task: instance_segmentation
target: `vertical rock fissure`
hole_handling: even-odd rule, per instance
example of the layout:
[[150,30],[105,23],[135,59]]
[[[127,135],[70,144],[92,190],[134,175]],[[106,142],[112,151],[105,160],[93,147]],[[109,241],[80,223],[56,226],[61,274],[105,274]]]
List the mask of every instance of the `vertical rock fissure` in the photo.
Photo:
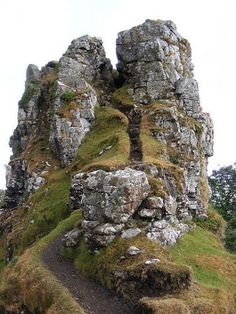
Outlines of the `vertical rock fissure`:
[[142,161],[142,157],[143,157],[141,145],[140,136],[141,113],[141,112],[138,108],[134,107],[131,110],[125,113],[127,115],[129,122],[127,131],[130,138],[130,151],[129,160],[132,162],[137,162]]

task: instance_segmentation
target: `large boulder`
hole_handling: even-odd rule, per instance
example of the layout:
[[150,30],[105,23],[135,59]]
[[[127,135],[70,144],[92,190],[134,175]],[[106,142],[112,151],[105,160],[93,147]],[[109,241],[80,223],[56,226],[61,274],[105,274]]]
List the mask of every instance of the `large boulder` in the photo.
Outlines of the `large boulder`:
[[136,211],[147,196],[150,191],[150,187],[147,176],[144,172],[135,170],[130,168],[125,168],[125,169],[112,172],[108,172],[101,170],[94,171],[89,173],[80,173],[75,175],[72,180],[71,199],[71,208],[73,209],[82,208],[84,219],[83,225],[86,232],[86,236],[90,241],[103,246],[112,241],[117,233],[121,231],[124,226]]
[[129,85],[129,92],[135,101],[146,104],[162,99],[176,99],[184,110],[190,114],[200,111],[200,104],[197,81],[193,79],[193,66],[191,60],[191,48],[189,42],[178,33],[175,25],[172,21],[152,20],[146,20],[144,23],[129,30],[123,31],[118,34],[117,43],[118,70],[121,76]]

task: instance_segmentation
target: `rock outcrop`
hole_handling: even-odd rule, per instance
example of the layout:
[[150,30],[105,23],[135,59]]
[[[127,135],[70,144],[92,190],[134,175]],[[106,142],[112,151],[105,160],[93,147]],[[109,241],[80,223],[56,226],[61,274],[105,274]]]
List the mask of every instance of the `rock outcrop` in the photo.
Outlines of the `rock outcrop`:
[[[130,156],[126,163],[113,167],[108,163],[104,170],[89,168],[85,170],[75,168],[72,178],[70,205],[71,210],[82,208],[84,217],[82,228],[86,240],[93,249],[106,246],[118,236],[128,237],[143,233],[151,240],[160,242],[164,245],[174,245],[178,238],[189,230],[187,223],[194,215],[205,216],[208,201],[207,160],[213,153],[213,129],[211,120],[208,114],[202,112],[197,82],[194,78],[190,44],[178,32],[173,22],[147,20],[143,24],[119,33],[117,41],[118,73],[114,75],[110,61],[106,56],[101,40],[87,35],[73,41],[59,62],[52,61],[40,70],[35,65],[28,65],[25,92],[19,104],[18,125],[10,141],[13,153],[9,168],[5,201],[8,208],[15,207],[46,182],[51,171],[59,166],[68,167],[76,158],[84,139],[90,132],[95,118],[95,107],[100,105],[118,108],[127,118],[128,123],[127,133],[130,139]],[[112,140],[105,137],[100,151],[94,156],[104,158],[114,151],[113,146],[117,138],[116,133]],[[73,243],[74,231],[69,242]],[[138,227],[141,220],[142,228]]]
[[[148,174],[148,180],[151,187],[148,194],[143,195],[142,202],[132,210],[126,220],[117,222],[108,217],[104,221],[104,211],[109,210],[112,203],[118,215],[122,196],[110,199],[107,195],[105,190],[94,186],[87,189],[87,181],[80,181],[86,174],[79,174],[74,177],[72,188],[72,208],[83,208],[85,220],[83,224],[87,240],[100,246],[107,245],[121,230],[125,231],[128,220],[135,217],[146,222],[146,227],[141,231],[146,233],[149,239],[159,241],[164,245],[174,245],[178,238],[188,231],[190,227],[184,222],[192,219],[194,215],[204,216],[207,208],[208,196],[207,171],[207,158],[213,154],[213,129],[211,120],[208,114],[202,112],[200,101],[197,81],[193,78],[193,69],[190,44],[177,33],[176,26],[170,21],[154,21],[148,20],[143,24],[118,34],[117,47],[119,81],[123,84],[121,88],[122,92],[126,89],[126,98],[121,97],[116,104],[121,111],[126,114],[129,120],[129,126],[128,130],[131,142],[131,151],[130,158],[133,170],[138,174],[141,170]],[[101,173],[96,172],[92,175],[95,182],[103,182],[104,178],[100,177]],[[145,148],[148,142],[151,147],[147,152]],[[123,201],[126,202],[126,194],[123,190]],[[91,197],[94,205],[88,204]],[[151,158],[151,165],[145,162]],[[115,92],[117,101],[119,90]],[[113,172],[112,176],[117,176],[118,172]],[[116,223],[123,223],[117,227]]]
[[150,190],[150,186],[146,174],[141,171],[137,171],[126,167],[124,170],[120,170],[113,172],[107,172],[100,170],[88,173],[81,173],[74,176],[72,182],[72,194],[71,198],[72,202],[71,207],[74,209],[82,207],[84,216],[83,227],[86,230],[85,235],[86,239],[96,246],[105,246],[112,241],[115,237],[123,228],[125,224],[132,216],[141,204],[143,200],[147,197]]
[[112,67],[109,59],[106,58],[103,46],[101,40],[88,36],[84,36],[73,41],[64,55],[59,61],[58,70],[55,92],[54,107],[55,112],[53,118],[50,130],[50,142],[55,153],[59,157],[60,161],[63,166],[70,164],[75,158],[81,143],[87,132],[89,132],[91,124],[94,119],[94,108],[98,103],[98,96],[92,85],[108,87],[111,82]]

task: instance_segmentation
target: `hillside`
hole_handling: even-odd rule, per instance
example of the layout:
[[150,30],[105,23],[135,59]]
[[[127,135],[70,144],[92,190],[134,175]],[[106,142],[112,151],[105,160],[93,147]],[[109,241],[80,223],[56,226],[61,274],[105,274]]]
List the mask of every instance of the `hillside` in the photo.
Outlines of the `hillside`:
[[202,111],[197,82],[194,78],[190,43],[178,33],[174,22],[146,20],[143,24],[119,33],[117,40],[118,69],[114,69],[106,56],[101,39],[86,35],[74,40],[59,61],[51,61],[40,70],[32,64],[27,67],[25,90],[18,107],[18,124],[10,140],[13,153],[8,169],[4,208],[0,216],[0,313],[101,313],[129,313],[236,313],[236,256],[227,252],[223,246],[222,241],[225,223],[208,205],[209,193],[207,178],[207,160],[213,153],[213,126],[210,116]]

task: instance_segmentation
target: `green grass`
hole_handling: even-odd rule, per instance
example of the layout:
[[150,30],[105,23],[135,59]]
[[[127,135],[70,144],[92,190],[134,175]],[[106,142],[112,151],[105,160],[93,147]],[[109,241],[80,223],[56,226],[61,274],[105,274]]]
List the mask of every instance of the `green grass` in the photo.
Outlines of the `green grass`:
[[223,246],[218,237],[209,231],[197,226],[193,231],[186,233],[170,251],[172,258],[178,263],[187,265],[191,267],[196,281],[199,283],[212,288],[223,288],[227,289],[232,288],[236,288],[235,275],[236,277],[236,256],[229,253],[223,248]]
[[[49,232],[62,220],[69,214],[68,207],[69,197],[70,183],[71,179],[70,176],[65,174],[65,169],[55,171],[57,172],[52,173],[46,185],[42,186],[29,200],[27,204],[31,209],[25,209],[24,216],[24,224],[28,228],[23,232],[22,241],[22,248],[25,248],[36,240],[45,235]],[[48,189],[48,192],[45,190]]]
[[66,102],[69,102],[75,99],[76,97],[76,93],[73,91],[68,91],[64,92],[60,98],[62,98],[60,99]]
[[[71,167],[72,171],[95,169],[100,168],[107,170],[127,165],[129,156],[130,146],[128,134],[126,132],[128,125],[128,121],[125,115],[113,108],[107,107],[96,108],[96,119],[91,130],[88,134],[80,147],[76,160],[73,162]],[[110,150],[105,151],[102,155],[98,154],[107,147],[112,146]]]
[[[116,290],[117,286],[114,280],[114,272],[120,269],[125,273],[135,273],[140,271],[145,261],[151,258],[159,258],[162,262],[155,267],[165,274],[170,273],[173,278],[180,276],[181,273],[189,273],[189,269],[185,266],[177,265],[171,262],[168,255],[168,252],[157,243],[151,241],[143,234],[130,239],[125,239],[119,238],[114,241],[107,247],[100,250],[98,254],[93,255],[89,252],[87,244],[83,241],[80,242],[79,247],[75,250],[63,249],[62,255],[73,259],[76,267],[87,276],[100,283],[110,289]],[[119,261],[121,257],[126,255],[126,251],[131,246],[135,246],[142,250],[142,254],[134,257],[129,257],[121,261]],[[119,283],[118,290],[122,292],[123,297],[132,298],[132,292],[129,292],[129,284],[132,288],[132,284],[126,279],[124,283],[128,289],[121,290],[123,283]]]
[[134,100],[132,98],[128,93],[128,87],[129,86],[125,85],[115,91],[112,96],[112,102],[119,105],[120,104],[129,106],[134,104]]
[[24,92],[22,97],[19,103],[20,107],[23,108],[30,100],[34,95],[36,91],[36,87],[31,83],[27,85]]
[[2,305],[14,313],[18,313],[21,304],[25,304],[29,309],[30,311],[40,313],[52,313],[62,314],[66,313],[71,314],[80,314],[84,313],[82,309],[73,298],[68,291],[44,266],[41,261],[41,255],[43,251],[49,244],[55,238],[62,233],[73,228],[82,218],[81,211],[75,211],[67,219],[63,221],[48,235],[40,240],[32,249],[28,249],[19,259],[14,266],[11,264],[6,268],[0,288],[0,305]]

